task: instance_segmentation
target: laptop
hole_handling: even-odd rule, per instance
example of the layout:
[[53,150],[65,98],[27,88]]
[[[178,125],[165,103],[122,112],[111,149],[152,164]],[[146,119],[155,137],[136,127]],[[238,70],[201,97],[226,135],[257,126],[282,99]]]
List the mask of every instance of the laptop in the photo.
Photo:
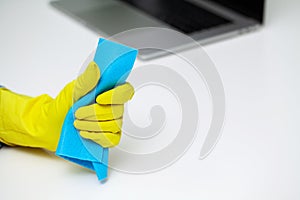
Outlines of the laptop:
[[[263,24],[265,0],[143,0],[56,0],[50,2],[52,5],[98,33],[108,37],[131,29],[143,27],[165,27],[173,29],[183,33],[189,36],[203,45],[223,39],[252,31],[258,29]],[[165,54],[154,49],[150,50],[140,51],[139,57],[143,59],[150,59]],[[189,45],[177,43],[174,48],[179,49],[180,46],[184,47]]]

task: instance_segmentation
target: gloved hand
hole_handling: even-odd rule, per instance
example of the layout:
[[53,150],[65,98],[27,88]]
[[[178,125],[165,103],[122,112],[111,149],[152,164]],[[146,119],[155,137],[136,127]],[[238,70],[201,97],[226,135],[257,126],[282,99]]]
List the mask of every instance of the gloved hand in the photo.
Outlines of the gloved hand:
[[122,118],[124,110],[124,104],[131,99],[134,93],[134,88],[128,83],[124,83],[126,84],[121,85],[98,96],[96,99],[97,104],[95,104],[79,108],[75,113],[76,121],[75,119],[74,126],[80,131],[80,135],[85,138],[90,139],[99,144],[103,147],[110,147],[114,146],[118,144],[120,140],[122,123]]
[[[43,148],[53,151],[55,151],[58,143],[62,126],[66,115],[68,111],[75,102],[94,88],[97,84],[100,77],[100,72],[96,62],[91,62],[83,74],[81,75],[75,80],[66,85],[56,98],[54,99],[45,94],[34,98],[18,94],[3,88],[0,89],[0,141],[11,146],[18,145],[23,146]],[[120,131],[119,133],[114,130],[121,130],[115,127],[120,124],[121,120],[113,120],[117,117],[110,117],[112,123],[104,123],[109,125],[105,126],[105,131],[99,133],[100,137],[96,137],[92,134],[87,134],[84,132],[94,132],[96,129],[89,129],[92,127],[84,125],[85,129],[81,133],[83,137],[94,140],[99,144],[108,147],[116,145],[120,139]],[[115,88],[106,93],[98,96],[97,99],[106,99],[107,94],[116,94],[128,89],[130,98],[133,94],[133,88],[128,84],[126,84]],[[101,105],[96,104],[84,107],[82,109],[86,114],[86,110],[92,106],[97,107]],[[85,120],[80,120],[80,127],[89,122]],[[123,112],[123,109],[119,110],[118,116],[122,116]],[[99,114],[94,116],[95,121],[102,121],[98,119]],[[120,95],[115,95],[119,98],[126,97],[123,93]],[[113,138],[110,134],[106,134],[108,130],[113,130],[108,133],[115,134]],[[115,116],[114,113],[110,113],[110,116]],[[106,109],[107,116],[110,112]],[[115,104],[111,100],[110,104]],[[126,103],[125,99],[122,103]],[[102,109],[98,109],[99,111],[104,110]],[[97,123],[102,125],[102,122]],[[108,140],[105,136],[108,135]],[[86,119],[84,116],[82,119]]]

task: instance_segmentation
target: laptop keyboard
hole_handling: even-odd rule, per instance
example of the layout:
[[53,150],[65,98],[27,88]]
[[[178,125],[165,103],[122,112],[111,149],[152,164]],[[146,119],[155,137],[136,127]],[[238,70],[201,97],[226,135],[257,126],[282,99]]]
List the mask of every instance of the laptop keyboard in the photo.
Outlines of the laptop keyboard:
[[210,28],[230,23],[231,21],[219,16],[204,9],[190,2],[182,0],[149,0],[145,1],[137,0],[121,0],[136,8],[143,11],[149,15],[158,19],[168,24],[182,32],[188,34]]

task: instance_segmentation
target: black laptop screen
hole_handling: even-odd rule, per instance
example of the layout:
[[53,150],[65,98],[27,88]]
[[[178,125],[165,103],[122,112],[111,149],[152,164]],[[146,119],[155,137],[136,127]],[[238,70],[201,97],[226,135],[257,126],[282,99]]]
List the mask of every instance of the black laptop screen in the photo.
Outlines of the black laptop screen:
[[[202,8],[194,3],[196,2],[185,0],[149,0],[145,1],[137,0],[120,0],[131,6],[143,11],[147,14],[166,23],[183,32],[184,33],[189,34],[203,30],[207,30],[211,28],[228,24],[232,22],[232,21]],[[255,19],[262,24],[263,18],[263,14],[264,0],[204,0],[202,1],[212,2],[216,3],[224,7],[239,13],[250,18]]]
[[188,34],[210,28],[230,23],[230,20],[226,19],[204,9],[188,1],[180,0],[149,0],[145,1],[135,0],[121,0],[131,6],[143,11],[151,16],[156,18],[170,25],[184,33]]
[[258,22],[263,23],[263,17],[265,0],[205,0],[208,1],[212,1],[220,4],[224,6],[249,17],[252,18],[256,19]]

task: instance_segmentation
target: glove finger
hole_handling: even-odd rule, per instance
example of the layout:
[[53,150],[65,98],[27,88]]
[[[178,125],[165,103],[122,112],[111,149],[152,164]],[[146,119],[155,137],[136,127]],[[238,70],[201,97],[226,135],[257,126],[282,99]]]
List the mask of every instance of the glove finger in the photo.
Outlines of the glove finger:
[[121,137],[121,132],[115,133],[100,132],[96,132],[80,131],[80,133],[81,137],[92,140],[93,141],[101,145],[102,147],[107,148],[109,148],[118,145]]
[[100,72],[99,68],[95,62],[93,61],[91,62],[90,62],[87,68],[75,81],[74,91],[73,96],[74,100],[76,101],[93,89],[97,84],[100,78]]
[[123,121],[122,119],[116,119],[118,120],[102,121],[91,121],[79,120],[75,120],[74,123],[75,128],[81,131],[98,132],[109,132],[114,133],[121,132],[121,129]]
[[117,87],[105,92],[101,94],[96,98],[96,102],[99,104],[103,105],[114,104],[123,104],[130,100],[134,94],[134,90],[133,86],[129,83],[125,83],[125,84],[118,86]]
[[80,120],[85,119],[83,120],[97,121],[110,120],[122,118],[124,110],[124,105],[107,105],[91,104],[93,105],[86,106],[79,108],[75,113],[75,117]]
[[[55,116],[63,118],[73,104],[75,102],[81,97],[86,94],[95,87],[97,83],[100,76],[100,71],[98,67],[95,62],[91,62],[88,66],[84,73],[80,75],[77,79],[72,81],[65,86],[57,96],[54,101],[50,104],[49,105],[49,110],[52,110]],[[58,121],[62,120],[63,119],[58,119]]]

